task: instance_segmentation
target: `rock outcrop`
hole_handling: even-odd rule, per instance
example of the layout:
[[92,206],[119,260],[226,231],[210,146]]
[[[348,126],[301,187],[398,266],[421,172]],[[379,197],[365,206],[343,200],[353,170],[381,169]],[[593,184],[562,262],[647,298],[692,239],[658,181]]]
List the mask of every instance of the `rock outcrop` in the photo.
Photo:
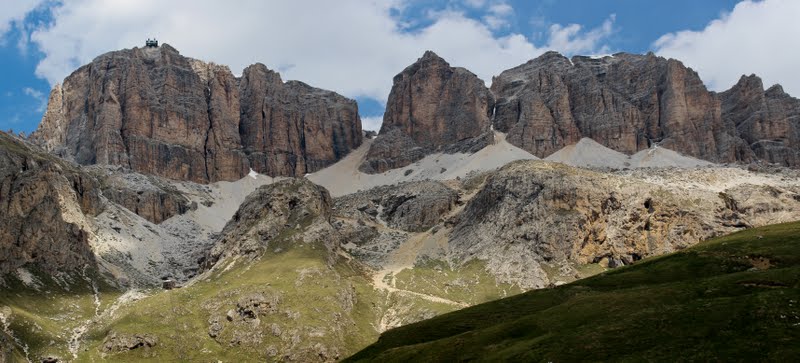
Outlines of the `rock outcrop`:
[[45,116],[31,139],[48,150],[80,164],[122,165],[134,171],[174,179],[204,183],[222,180],[236,180],[247,174],[250,168],[273,176],[296,176],[317,170],[338,160],[361,143],[361,127],[356,103],[332,92],[316,89],[299,82],[282,82],[279,75],[258,64],[246,69],[241,80],[234,77],[227,67],[202,62],[182,56],[173,48],[165,44],[160,47],[134,48],[104,54],[74,72],[52,91]]
[[654,143],[687,155],[715,162],[748,162],[758,159],[793,167],[800,166],[797,159],[797,119],[789,117],[797,112],[799,101],[784,94],[779,87],[764,91],[759,82],[743,81],[731,90],[719,95],[707,90],[696,72],[674,59],[667,59],[653,55],[616,54],[598,59],[579,56],[569,59],[555,52],[549,52],[522,65],[503,72],[493,80],[492,90],[497,98],[494,123],[496,129],[508,133],[508,141],[540,157],[544,157],[587,136],[612,149],[629,154],[648,148]]
[[300,176],[323,168],[339,160],[360,145],[363,137],[356,102],[332,92],[314,88],[297,80],[282,83],[278,73],[268,70],[263,64],[256,64],[245,69],[240,83],[241,113],[240,129],[243,148],[248,157],[250,166],[256,171],[273,176]]
[[189,200],[172,185],[154,176],[150,176],[118,170],[107,174],[103,181],[103,195],[112,201],[146,219],[151,222],[158,224],[176,215],[182,214],[194,208]]
[[409,232],[419,232],[424,231],[443,221],[444,216],[455,207],[459,199],[458,193],[441,182],[435,181],[421,181],[404,183],[397,185],[377,187],[364,192],[352,194],[336,199],[335,203],[337,212],[352,219],[361,220],[369,220],[375,223],[384,223],[390,227]]
[[[548,279],[540,264],[567,261],[579,264],[597,263],[612,267],[629,264],[642,258],[671,252],[685,248],[705,239],[745,228],[800,219],[800,189],[765,186],[741,185],[721,193],[713,190],[688,189],[684,186],[663,186],[647,181],[640,174],[634,177],[583,170],[554,163],[535,161],[520,161],[512,163],[489,175],[481,189],[466,205],[463,211],[448,223],[454,225],[449,240],[449,254],[452,261],[468,261],[475,258],[486,261],[487,268],[503,280],[516,283],[525,288],[547,287]],[[706,177],[699,170],[695,178]],[[710,171],[711,176],[722,171]]]
[[136,349],[140,349],[149,350],[157,345],[158,339],[154,336],[150,334],[123,334],[111,331],[102,343],[102,354],[111,354],[129,351]]
[[79,213],[93,216],[99,214],[103,208],[99,183],[92,177],[81,171],[75,166],[62,161],[0,131],[0,219],[2,223],[0,230],[0,274],[6,274],[22,267],[31,267],[53,275],[60,272],[75,272],[86,267],[97,268],[97,262],[88,241],[90,232],[77,223]]
[[361,169],[365,172],[376,173],[408,165],[433,152],[474,152],[492,143],[491,121],[494,99],[482,80],[466,69],[451,67],[445,60],[428,50],[423,56],[396,76],[388,100],[380,133],[372,144]]
[[331,253],[339,247],[333,228],[330,224],[332,201],[327,190],[303,178],[285,180],[260,187],[248,196],[222,231],[220,238],[204,259],[203,267],[208,270],[219,260],[229,256],[244,256],[257,257],[267,251],[283,250],[295,243],[324,241],[325,247]]

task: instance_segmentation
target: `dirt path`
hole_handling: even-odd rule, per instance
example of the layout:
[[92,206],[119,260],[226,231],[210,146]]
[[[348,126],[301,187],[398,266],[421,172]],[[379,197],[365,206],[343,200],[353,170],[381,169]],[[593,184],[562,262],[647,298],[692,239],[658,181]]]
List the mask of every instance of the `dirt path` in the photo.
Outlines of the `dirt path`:
[[[419,233],[413,235],[389,255],[387,264],[373,275],[373,284],[375,288],[386,290],[391,293],[397,293],[416,296],[429,301],[463,307],[468,307],[469,305],[464,303],[455,301],[432,295],[396,288],[395,277],[398,273],[407,268],[412,268],[420,251],[424,244],[426,238],[431,236],[427,233]],[[387,276],[391,276],[391,283],[386,283]]]

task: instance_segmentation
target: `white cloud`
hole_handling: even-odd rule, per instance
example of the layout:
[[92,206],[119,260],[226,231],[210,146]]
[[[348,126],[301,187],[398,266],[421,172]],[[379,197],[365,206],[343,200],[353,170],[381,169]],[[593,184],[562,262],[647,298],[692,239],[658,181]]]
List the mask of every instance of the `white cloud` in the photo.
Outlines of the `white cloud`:
[[[383,1],[279,1],[243,0],[233,6],[229,3],[207,0],[178,0],[166,2],[155,0],[128,1],[118,0],[65,0],[62,6],[53,9],[53,24],[34,31],[30,40],[46,55],[37,68],[37,75],[55,85],[79,66],[110,50],[142,46],[145,39],[154,36],[178,49],[185,55],[230,66],[236,74],[248,65],[259,61],[281,71],[283,79],[298,79],[318,87],[334,90],[350,97],[368,97],[384,103],[389,92],[393,76],[412,63],[430,48],[454,65],[468,68],[486,81],[503,70],[522,63],[550,49],[573,53],[577,51],[593,52],[604,48],[602,44],[608,32],[605,27],[585,31],[577,25],[553,29],[550,43],[536,46],[525,35],[514,33],[496,35],[490,25],[451,8],[430,12],[431,23],[412,32],[406,31],[410,20],[393,14],[404,12],[405,0]],[[484,7],[485,13],[505,17],[513,15],[513,9],[504,2],[467,0],[474,5]]]
[[796,40],[800,38],[800,1],[792,0],[768,0],[759,2],[749,1],[742,1],[730,12],[711,22],[701,31],[683,31],[664,35],[653,44],[658,55],[679,59],[697,71],[706,84],[712,89],[719,91],[727,89],[736,83],[741,75],[755,73],[762,77],[766,87],[776,83],[781,83],[786,91],[796,96],[800,96],[800,74],[797,70],[797,66],[800,62],[800,49],[796,45]]
[[468,6],[472,8],[476,8],[477,9],[482,8],[487,4],[487,0],[464,0],[464,3]]
[[34,89],[29,87],[26,87],[23,89],[23,93],[34,98],[39,99],[43,98],[44,96],[43,92]]
[[614,33],[614,23],[616,19],[616,14],[611,14],[603,23],[600,27],[584,32],[582,26],[578,24],[571,24],[564,26],[558,24],[554,24],[550,26],[549,48],[562,50],[560,51],[571,54],[582,53],[609,53],[608,47],[602,47],[598,50],[598,44],[609,36]]
[[482,19],[490,29],[496,30],[508,27],[510,24],[509,18],[513,15],[514,11],[512,7],[506,3],[496,3],[489,6],[487,10],[488,13]]

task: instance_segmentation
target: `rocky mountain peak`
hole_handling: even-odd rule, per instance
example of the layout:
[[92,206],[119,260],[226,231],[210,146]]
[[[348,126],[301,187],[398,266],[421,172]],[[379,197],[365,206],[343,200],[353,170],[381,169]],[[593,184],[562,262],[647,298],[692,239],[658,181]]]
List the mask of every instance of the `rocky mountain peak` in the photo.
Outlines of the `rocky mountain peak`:
[[31,139],[48,150],[80,164],[98,164],[121,165],[134,171],[174,179],[205,183],[221,180],[235,180],[247,175],[250,169],[274,176],[296,176],[315,171],[336,161],[361,144],[361,126],[356,103],[333,92],[283,83],[279,74],[258,63],[246,68],[240,80],[226,67],[182,56],[174,47],[164,44],[159,47],[125,49],[101,55],[66,78],[61,87],[54,88],[45,116]]
[[476,75],[462,68],[455,68],[429,50],[416,62],[394,77],[394,83],[390,93],[380,133],[373,143],[360,170],[367,172],[380,172],[408,165],[430,153],[439,152],[474,152],[491,143],[493,139],[490,119],[495,99],[484,84]]
[[270,69],[262,63],[255,63],[245,68],[242,73],[242,78],[249,78],[258,77],[265,80],[270,84],[279,84],[283,83],[283,82],[279,73]]
[[[493,80],[492,90],[497,100],[493,122],[496,130],[508,133],[507,141],[540,157],[544,157],[585,137],[591,138],[604,146],[630,155],[656,144],[694,157],[716,162],[748,162],[756,158],[796,167],[794,151],[785,149],[796,134],[797,126],[783,117],[797,108],[798,100],[781,95],[786,106],[770,110],[780,113],[769,117],[774,126],[752,129],[739,127],[753,115],[765,115],[762,104],[778,101],[763,101],[764,97],[778,98],[782,91],[764,92],[761,80],[755,76],[744,77],[731,90],[718,94],[709,91],[696,72],[677,60],[659,57],[651,53],[644,55],[620,53],[600,58],[576,56],[570,61],[555,52],[548,52],[533,60],[503,72]],[[755,150],[761,140],[769,140],[770,149],[780,148],[780,152],[763,152]]]
[[763,82],[761,78],[754,74],[748,75],[742,75],[735,85],[730,90],[751,90],[757,92],[763,92],[764,90]]
[[766,90],[765,93],[768,97],[787,97],[791,98],[784,90],[782,86],[779,84],[775,84]]

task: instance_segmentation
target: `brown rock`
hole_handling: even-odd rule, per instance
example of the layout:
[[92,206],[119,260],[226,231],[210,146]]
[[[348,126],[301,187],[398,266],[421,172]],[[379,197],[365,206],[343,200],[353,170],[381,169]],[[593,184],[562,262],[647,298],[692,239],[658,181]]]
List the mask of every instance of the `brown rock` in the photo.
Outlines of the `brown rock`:
[[734,88],[719,95],[706,89],[696,72],[676,60],[647,55],[618,54],[600,59],[576,56],[570,60],[555,52],[548,52],[538,58],[504,72],[493,80],[492,90],[498,98],[493,123],[499,131],[508,132],[508,141],[540,157],[545,157],[565,146],[587,137],[615,150],[630,154],[649,147],[654,143],[696,157],[715,162],[748,162],[759,159],[788,166],[798,166],[798,123],[795,116],[800,110],[800,101],[788,96],[778,87],[765,91],[757,78],[743,78]]
[[408,165],[433,152],[474,152],[493,142],[490,117],[493,109],[494,99],[482,80],[466,69],[451,67],[445,60],[428,50],[423,56],[396,76],[388,101],[380,133],[371,146],[365,161],[361,166],[362,171],[376,173]]
[[31,136],[31,140],[57,154],[81,164],[100,164],[121,165],[141,173],[202,183],[224,180],[236,180],[246,175],[250,168],[269,175],[296,176],[317,170],[338,160],[361,143],[360,120],[355,102],[331,92],[315,89],[299,82],[282,83],[279,76],[262,65],[248,67],[242,80],[236,79],[227,67],[206,63],[181,56],[174,48],[165,44],[160,47],[134,48],[104,54],[77,70],[52,91],[47,111],[38,130]]
[[117,353],[124,352],[136,349],[140,349],[149,350],[157,345],[158,339],[154,336],[150,334],[123,334],[112,331],[104,340],[102,346],[102,353]]
[[675,60],[648,55],[617,54],[599,59],[575,56],[570,60],[555,52],[548,52],[538,58],[504,72],[493,80],[492,89],[498,98],[494,122],[497,129],[508,133],[508,141],[540,157],[544,157],[586,136],[614,150],[630,154],[649,147],[654,143],[697,157],[713,161],[732,161],[738,144],[733,132],[724,128],[720,112],[719,101],[706,89],[696,73]]
[[361,126],[356,102],[332,92],[318,89],[297,81],[282,82],[279,74],[269,70],[262,64],[255,64],[244,70],[239,89],[242,98],[241,127],[242,143],[254,170],[269,175],[301,176],[318,170],[335,162],[360,145],[362,138]]

